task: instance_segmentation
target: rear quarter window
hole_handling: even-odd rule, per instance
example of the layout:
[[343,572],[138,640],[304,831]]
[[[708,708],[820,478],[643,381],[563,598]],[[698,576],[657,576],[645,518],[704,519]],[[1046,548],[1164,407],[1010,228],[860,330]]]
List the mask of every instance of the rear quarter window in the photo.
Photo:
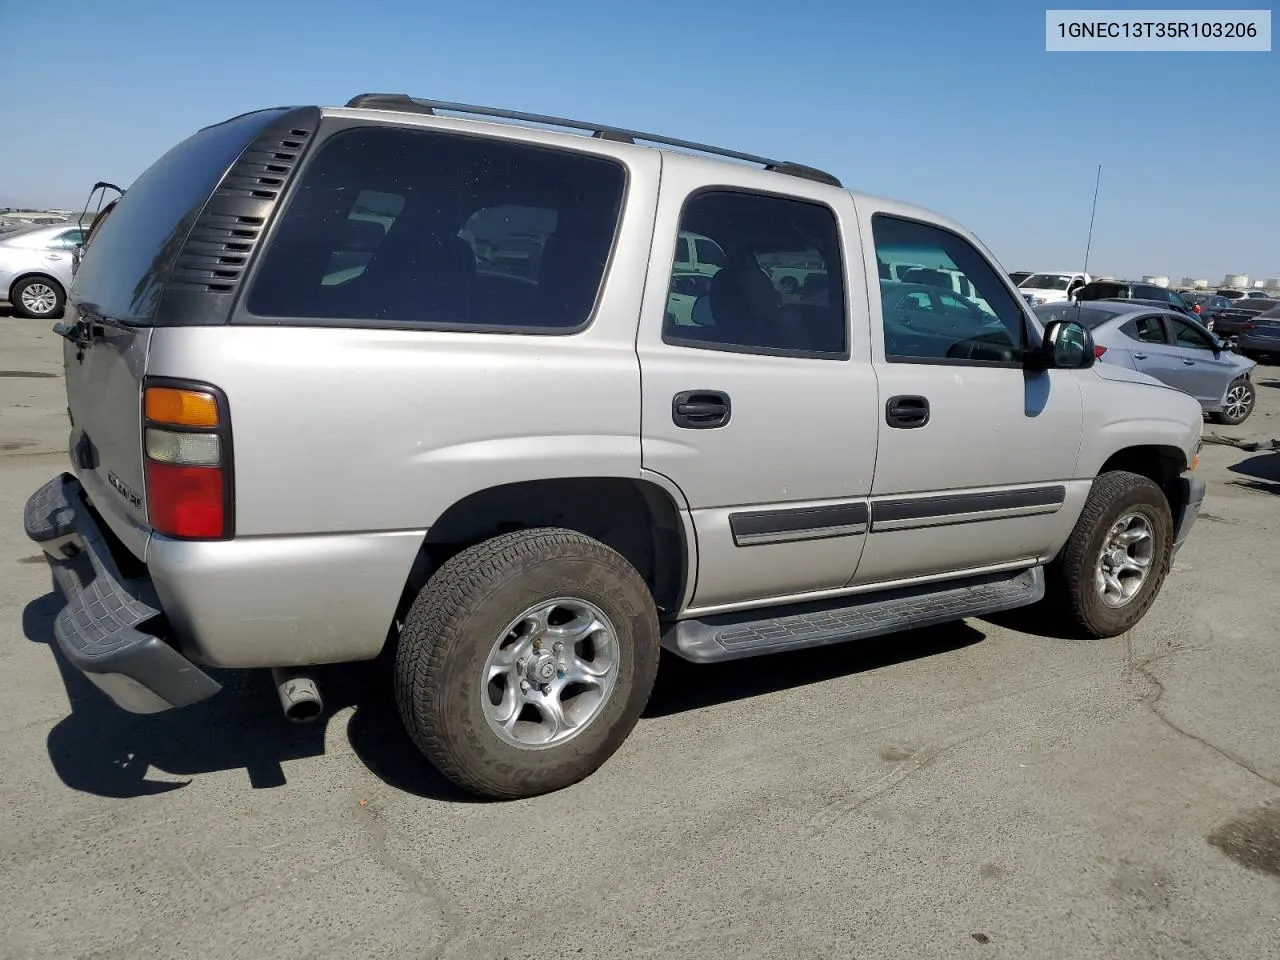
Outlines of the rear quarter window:
[[129,323],[145,325],[151,321],[166,281],[191,228],[221,178],[249,142],[265,125],[267,112],[248,114],[202,130],[175,146],[138,177],[112,209],[110,216],[94,224],[93,241],[87,248],[75,275],[74,296],[79,302],[90,305],[102,315]]
[[624,198],[626,175],[622,164],[603,157],[501,140],[412,128],[373,126],[340,131],[319,145],[287,205],[250,287],[246,309],[257,317],[338,323],[568,333],[587,324],[609,259]]

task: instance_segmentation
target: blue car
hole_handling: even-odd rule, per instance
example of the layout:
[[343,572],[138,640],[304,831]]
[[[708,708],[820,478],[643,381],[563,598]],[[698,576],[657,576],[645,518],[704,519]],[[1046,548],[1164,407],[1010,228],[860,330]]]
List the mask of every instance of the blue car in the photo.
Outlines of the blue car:
[[1042,324],[1058,318],[1079,322],[1092,331],[1099,361],[1129,367],[1195,397],[1212,421],[1232,425],[1244,422],[1254,410],[1256,394],[1251,375],[1257,363],[1235,352],[1231,344],[1218,338],[1202,325],[1179,311],[1126,301],[1091,301],[1048,304],[1033,308]]

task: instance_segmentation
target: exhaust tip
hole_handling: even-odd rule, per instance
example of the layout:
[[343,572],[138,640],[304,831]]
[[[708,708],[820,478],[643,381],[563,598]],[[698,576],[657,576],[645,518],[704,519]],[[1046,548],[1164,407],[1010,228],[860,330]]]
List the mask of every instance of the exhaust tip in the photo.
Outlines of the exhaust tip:
[[278,668],[272,670],[273,678],[277,685],[277,690],[283,712],[288,720],[295,723],[306,723],[317,719],[323,713],[323,702],[314,678],[306,672],[295,670],[283,670]]

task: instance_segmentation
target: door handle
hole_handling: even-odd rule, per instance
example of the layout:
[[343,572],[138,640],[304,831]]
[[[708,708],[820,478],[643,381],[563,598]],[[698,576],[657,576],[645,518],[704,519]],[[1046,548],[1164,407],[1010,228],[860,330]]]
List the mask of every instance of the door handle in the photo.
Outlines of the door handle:
[[922,396],[910,395],[893,396],[886,402],[886,421],[889,426],[904,429],[920,428],[926,425],[930,418],[930,409],[928,400]]
[[723,427],[731,420],[731,402],[729,396],[722,391],[708,390],[694,390],[679,393],[674,396],[672,402],[672,419],[676,426],[688,429],[709,429]]
[[1140,360],[1144,360],[1148,358],[1148,355],[1144,353],[1134,353],[1133,355],[1135,359]]
[[1196,361],[1188,359],[1184,359],[1182,362],[1186,365],[1191,366],[1195,365]]

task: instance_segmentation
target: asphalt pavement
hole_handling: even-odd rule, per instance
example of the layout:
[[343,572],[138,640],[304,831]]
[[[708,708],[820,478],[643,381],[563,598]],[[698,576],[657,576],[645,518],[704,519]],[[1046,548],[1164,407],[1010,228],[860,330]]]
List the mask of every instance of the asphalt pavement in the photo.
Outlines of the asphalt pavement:
[[[551,796],[511,803],[478,803],[459,795],[425,764],[400,729],[376,665],[333,669],[325,679],[332,713],[310,727],[287,724],[265,674],[224,674],[225,692],[192,708],[144,718],[122,713],[58,658],[50,644],[57,605],[40,551],[24,537],[20,512],[29,493],[67,464],[60,340],[44,325],[0,315],[0,949],[0,958],[552,958],[600,957],[1063,958],[1280,958],[1280,467],[1280,455],[1206,445],[1200,469],[1210,487],[1200,520],[1152,612],[1130,635],[1103,643],[1061,640],[1053,623],[1022,624],[1029,633],[979,620],[867,642],[707,668],[665,660],[649,710],[620,752],[589,781]],[[1243,427],[1210,431],[1254,439],[1280,437],[1280,368],[1258,368],[1259,410]]]

